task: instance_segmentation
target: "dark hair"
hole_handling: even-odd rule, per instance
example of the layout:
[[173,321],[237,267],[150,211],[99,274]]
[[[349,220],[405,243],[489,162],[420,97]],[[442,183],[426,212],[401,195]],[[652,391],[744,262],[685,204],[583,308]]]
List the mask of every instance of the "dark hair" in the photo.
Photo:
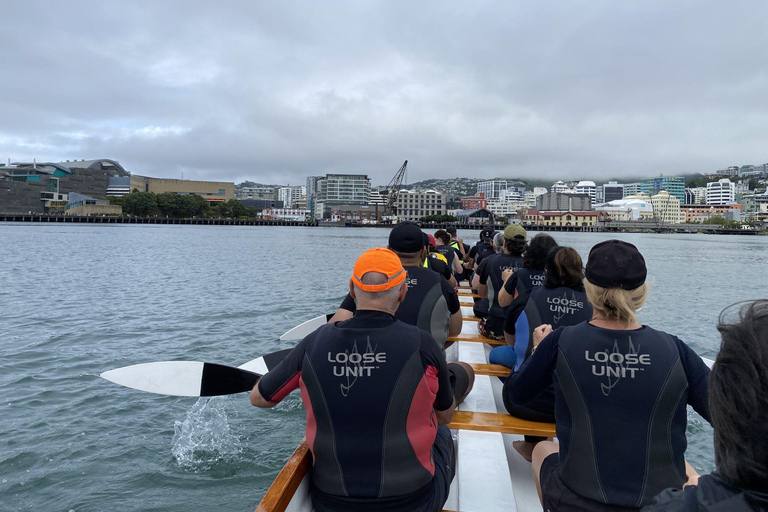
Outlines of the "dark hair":
[[455,227],[451,226],[450,226],[446,228],[446,232],[453,237],[454,236],[457,234],[457,231]]
[[[708,379],[710,412],[714,433],[715,460],[718,472],[726,482],[739,489],[746,489],[768,492],[768,393],[768,300],[763,299],[751,302],[734,304],[725,309],[720,315],[717,328],[722,338],[721,348]],[[738,320],[729,323],[726,317],[732,315],[738,307]]]
[[562,246],[553,248],[546,257],[546,274],[545,286],[549,288],[566,287],[572,288],[578,290],[583,290],[583,262],[578,252],[574,248]]
[[439,230],[435,232],[434,236],[436,239],[440,239],[442,243],[447,245],[450,241],[450,236],[446,231],[442,230]]
[[523,267],[527,269],[536,270],[544,270],[547,256],[552,249],[557,247],[557,243],[550,235],[539,233],[532,238],[524,252],[523,257]]
[[505,247],[508,253],[514,256],[521,256],[527,246],[525,239],[522,237],[516,237],[511,239],[505,239]]

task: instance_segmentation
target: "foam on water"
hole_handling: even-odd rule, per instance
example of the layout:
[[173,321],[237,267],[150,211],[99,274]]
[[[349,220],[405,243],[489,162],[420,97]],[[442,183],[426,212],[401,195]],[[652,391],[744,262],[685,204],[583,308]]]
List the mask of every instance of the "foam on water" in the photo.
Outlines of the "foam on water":
[[187,470],[194,471],[205,471],[218,463],[236,458],[243,448],[239,437],[230,429],[229,414],[236,414],[233,409],[228,412],[228,401],[226,397],[212,397],[210,398],[200,398],[189,411],[185,420],[175,422],[172,443],[171,452],[178,465]]

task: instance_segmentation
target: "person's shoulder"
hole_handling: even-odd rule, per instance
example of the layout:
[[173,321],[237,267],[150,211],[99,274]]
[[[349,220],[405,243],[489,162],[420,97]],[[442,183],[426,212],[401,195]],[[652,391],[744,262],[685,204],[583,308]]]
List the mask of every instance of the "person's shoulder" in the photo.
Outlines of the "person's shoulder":
[[681,512],[686,511],[686,506],[685,491],[678,489],[673,489],[666,489],[656,496],[655,496],[650,504],[642,508],[640,512]]

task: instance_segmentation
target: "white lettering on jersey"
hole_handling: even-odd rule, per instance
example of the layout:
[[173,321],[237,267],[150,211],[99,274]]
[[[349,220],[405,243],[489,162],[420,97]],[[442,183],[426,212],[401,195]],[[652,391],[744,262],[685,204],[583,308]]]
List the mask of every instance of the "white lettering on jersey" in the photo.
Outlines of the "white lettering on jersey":
[[340,384],[342,395],[346,397],[349,391],[359,377],[368,377],[372,376],[372,372],[386,362],[386,352],[376,352],[374,347],[371,346],[368,338],[365,352],[361,354],[358,350],[356,341],[353,345],[352,351],[347,351],[336,353],[328,352],[327,357],[328,362],[333,363],[333,376],[345,378],[346,383]]
[[592,374],[598,377],[606,377],[607,383],[601,383],[601,389],[604,395],[608,396],[613,388],[618,384],[621,379],[627,378],[634,379],[638,373],[644,371],[643,366],[651,364],[651,359],[649,354],[639,354],[633,344],[630,337],[628,354],[621,354],[616,341],[611,352],[605,351],[590,353],[590,350],[585,351],[585,359],[592,363]]

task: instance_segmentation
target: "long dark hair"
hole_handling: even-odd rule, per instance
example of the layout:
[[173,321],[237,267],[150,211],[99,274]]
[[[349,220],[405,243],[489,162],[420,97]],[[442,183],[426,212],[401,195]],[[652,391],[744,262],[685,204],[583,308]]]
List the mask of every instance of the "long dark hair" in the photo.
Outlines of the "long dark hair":
[[525,250],[523,257],[523,267],[532,270],[544,270],[547,256],[551,250],[558,245],[552,236],[543,233],[539,233],[532,238]]
[[520,257],[524,251],[526,247],[526,240],[522,237],[516,237],[511,239],[504,239],[505,248],[510,255]]
[[[708,379],[711,422],[714,429],[714,447],[717,470],[724,480],[736,488],[768,492],[768,397],[768,299],[736,304],[727,308],[721,313],[717,327],[722,339],[721,348]],[[728,317],[737,314],[735,321],[729,321]]]
[[545,265],[546,275],[545,286],[549,288],[566,287],[581,291],[584,289],[583,284],[583,262],[578,252],[574,249],[570,247],[560,246],[552,249],[547,256]]

